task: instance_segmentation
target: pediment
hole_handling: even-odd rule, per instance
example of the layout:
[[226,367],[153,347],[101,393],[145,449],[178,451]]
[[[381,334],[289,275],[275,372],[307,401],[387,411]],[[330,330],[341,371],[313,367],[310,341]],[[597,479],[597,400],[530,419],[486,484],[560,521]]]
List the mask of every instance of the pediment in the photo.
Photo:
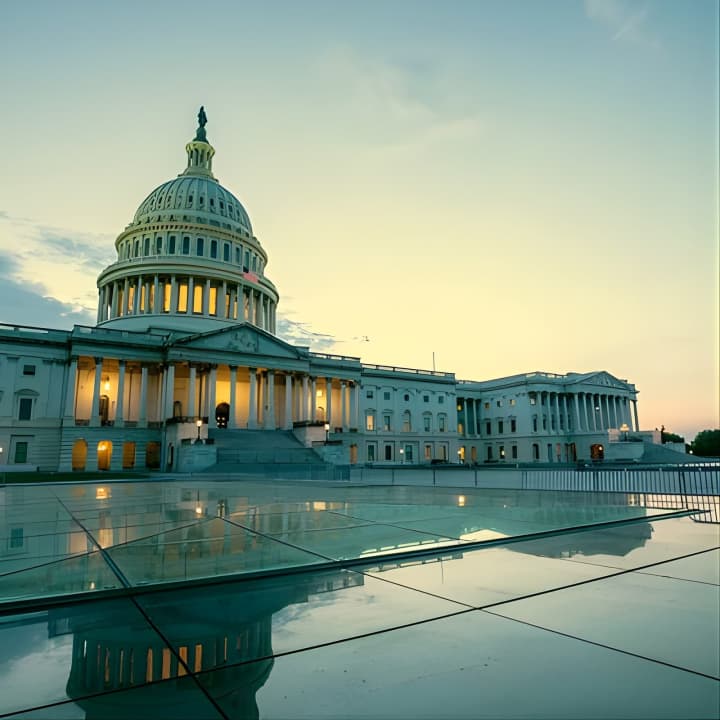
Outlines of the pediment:
[[592,373],[586,373],[579,377],[573,382],[576,384],[583,384],[623,390],[629,390],[629,384],[619,379],[606,371],[600,371]]
[[242,324],[234,326],[191,336],[180,339],[173,344],[178,347],[195,350],[201,350],[209,352],[232,353],[291,359],[297,359],[307,356],[307,349],[295,347],[249,324]]

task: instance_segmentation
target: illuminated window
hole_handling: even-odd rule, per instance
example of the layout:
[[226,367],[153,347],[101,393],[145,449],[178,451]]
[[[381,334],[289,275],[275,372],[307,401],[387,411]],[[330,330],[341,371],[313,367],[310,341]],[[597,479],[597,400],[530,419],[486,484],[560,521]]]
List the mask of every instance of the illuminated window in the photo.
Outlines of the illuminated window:
[[209,289],[209,306],[208,311],[210,315],[217,315],[217,287],[211,286]]
[[193,292],[193,313],[201,314],[203,309],[202,307],[203,301],[203,287],[200,285],[195,285]]
[[172,287],[170,282],[165,282],[163,285],[163,306],[162,310],[166,313],[170,312],[171,306],[171,293]]
[[424,444],[424,458],[427,462],[432,460],[432,445],[428,444]]
[[500,446],[499,449],[499,458],[502,460],[506,459],[505,458],[505,451],[504,446]]
[[135,288],[132,284],[128,287],[127,300],[127,310],[125,314],[130,314],[133,312],[134,306]]
[[374,431],[375,427],[375,416],[373,411],[368,411],[366,414],[366,431]]
[[516,405],[516,401],[514,398],[509,400],[509,404],[510,406],[514,406]]
[[535,394],[531,394],[529,398],[530,404],[531,405],[535,405],[537,401],[536,396]]
[[187,283],[181,283],[178,287],[178,304],[177,311],[183,313],[187,313],[188,295],[188,287]]

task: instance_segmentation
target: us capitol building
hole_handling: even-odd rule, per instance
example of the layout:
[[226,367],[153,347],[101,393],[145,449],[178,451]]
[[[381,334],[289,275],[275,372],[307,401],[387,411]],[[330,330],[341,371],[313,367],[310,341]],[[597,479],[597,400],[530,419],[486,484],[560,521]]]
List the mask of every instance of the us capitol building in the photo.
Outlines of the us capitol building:
[[568,462],[604,458],[611,440],[639,429],[635,386],[604,371],[561,374],[537,372],[483,381],[458,380],[453,373],[363,363],[359,358],[321,353],[287,343],[276,336],[276,313],[280,295],[267,274],[268,255],[254,233],[249,217],[241,202],[218,182],[213,173],[214,149],[206,137],[206,115],[201,108],[196,136],[186,145],[187,168],[179,175],[150,192],[115,242],[118,259],[99,275],[96,327],[76,326],[70,331],[0,324],[0,467],[28,466],[42,470],[113,470],[155,468],[167,471],[199,470],[216,463],[216,441],[226,446],[254,435],[267,443],[269,435],[316,452],[319,462],[417,464],[446,461],[457,463]]

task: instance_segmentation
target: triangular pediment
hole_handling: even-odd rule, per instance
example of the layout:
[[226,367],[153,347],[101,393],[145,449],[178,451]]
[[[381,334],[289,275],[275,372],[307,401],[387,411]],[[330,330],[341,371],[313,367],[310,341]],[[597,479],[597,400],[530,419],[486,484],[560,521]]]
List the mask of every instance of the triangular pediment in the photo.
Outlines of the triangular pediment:
[[307,348],[293,346],[266,332],[250,324],[245,323],[204,333],[188,336],[175,341],[172,345],[179,348],[225,353],[236,353],[244,355],[255,355],[269,357],[293,359],[305,358],[309,355]]
[[606,371],[600,371],[596,372],[592,372],[579,374],[570,380],[568,384],[583,384],[625,390],[629,390],[629,384],[623,380],[619,379]]

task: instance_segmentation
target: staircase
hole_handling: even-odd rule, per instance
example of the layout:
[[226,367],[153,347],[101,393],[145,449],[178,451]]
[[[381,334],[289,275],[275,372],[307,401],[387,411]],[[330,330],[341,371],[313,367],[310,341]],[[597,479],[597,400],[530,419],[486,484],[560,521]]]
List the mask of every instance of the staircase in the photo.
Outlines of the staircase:
[[290,431],[211,429],[209,435],[217,449],[217,463],[203,472],[264,473],[270,472],[292,475],[300,473],[306,475],[316,470],[324,474],[329,466],[313,450],[302,445]]

